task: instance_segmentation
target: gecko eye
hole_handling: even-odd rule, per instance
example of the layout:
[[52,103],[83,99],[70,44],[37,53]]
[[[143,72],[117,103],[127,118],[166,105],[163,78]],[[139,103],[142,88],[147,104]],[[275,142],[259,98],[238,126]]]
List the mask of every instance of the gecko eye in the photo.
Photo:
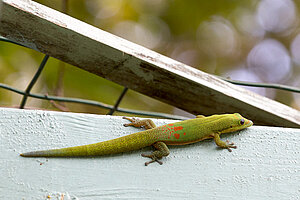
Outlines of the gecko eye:
[[244,125],[245,121],[244,119],[241,119],[239,122],[240,125]]

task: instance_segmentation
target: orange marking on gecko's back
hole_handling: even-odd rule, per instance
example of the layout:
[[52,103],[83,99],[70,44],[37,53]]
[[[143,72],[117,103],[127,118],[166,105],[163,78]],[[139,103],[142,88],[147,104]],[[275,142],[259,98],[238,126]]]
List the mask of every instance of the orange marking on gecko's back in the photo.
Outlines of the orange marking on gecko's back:
[[174,131],[182,130],[184,128],[181,126],[177,126],[179,127],[174,127]]
[[168,124],[169,126],[173,126],[175,124]]
[[180,135],[176,133],[175,132],[174,137],[177,139],[179,139]]

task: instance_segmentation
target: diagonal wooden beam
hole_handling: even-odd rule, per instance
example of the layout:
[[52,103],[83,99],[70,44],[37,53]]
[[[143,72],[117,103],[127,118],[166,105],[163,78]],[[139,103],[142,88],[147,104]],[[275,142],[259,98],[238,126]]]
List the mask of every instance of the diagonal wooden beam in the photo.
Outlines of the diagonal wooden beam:
[[238,112],[251,119],[257,124],[291,127],[300,127],[300,112],[289,107],[236,86],[150,50],[99,29],[35,2],[27,0],[3,0],[1,8],[0,34],[12,40],[88,71],[139,92],[195,114],[209,115],[215,113],[229,113]]

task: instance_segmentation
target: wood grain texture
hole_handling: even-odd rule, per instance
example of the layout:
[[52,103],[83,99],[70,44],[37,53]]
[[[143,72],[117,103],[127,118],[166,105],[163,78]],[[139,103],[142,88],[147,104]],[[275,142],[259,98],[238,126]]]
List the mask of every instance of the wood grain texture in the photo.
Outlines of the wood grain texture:
[[144,94],[180,108],[194,114],[200,114],[209,115],[217,113],[229,113],[238,112],[251,119],[257,124],[291,127],[300,127],[300,112],[289,107],[236,86],[157,53],[113,35],[54,10],[28,0],[4,0],[1,9],[0,34],[12,40],[76,66]]
[[[221,199],[225,200],[240,199],[300,199],[299,183],[300,179],[300,130],[296,129],[254,126],[234,134],[223,135],[223,140],[228,139],[235,142],[239,148],[230,153],[226,150],[219,150],[211,139],[191,145],[176,147],[170,147],[171,154],[163,159],[164,165],[154,163],[145,168],[144,163],[147,159],[140,156],[141,152],[151,152],[150,148],[145,148],[139,151],[111,156],[92,158],[20,158],[19,153],[35,150],[63,147],[93,143],[118,137],[138,131],[139,129],[132,127],[125,127],[121,124],[128,122],[119,117],[69,113],[0,108],[0,178],[0,199],[29,199],[36,200],[45,199],[48,195],[53,199],[60,199],[64,194],[64,200],[75,199],[85,200],[102,199]],[[174,121],[169,120],[154,120],[157,126]]]

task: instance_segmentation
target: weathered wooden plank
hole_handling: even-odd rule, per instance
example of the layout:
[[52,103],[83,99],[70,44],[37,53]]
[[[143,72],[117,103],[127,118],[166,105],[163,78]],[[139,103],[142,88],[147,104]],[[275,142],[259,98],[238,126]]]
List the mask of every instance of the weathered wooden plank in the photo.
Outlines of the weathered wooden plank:
[[[300,161],[299,129],[295,129],[254,126],[235,134],[224,135],[223,140],[228,139],[235,142],[239,148],[230,153],[226,150],[217,149],[213,141],[209,140],[190,145],[178,147],[170,147],[171,155],[163,159],[164,165],[154,163],[145,168],[144,163],[146,159],[139,155],[143,152],[149,152],[151,148],[145,148],[139,151],[118,155],[94,158],[28,158],[20,157],[18,153],[35,150],[64,147],[93,143],[118,137],[138,131],[139,129],[123,126],[127,121],[118,117],[56,112],[0,108],[0,178],[0,199],[45,199],[48,195],[53,199],[60,199],[61,195],[65,195],[64,199],[147,199],[222,199],[226,200],[239,199],[299,199]],[[172,120],[154,120],[159,126]]]
[[1,9],[0,34],[15,41],[69,63],[88,71],[147,95],[178,107],[191,113],[209,115],[215,113],[229,113],[238,112],[253,120],[257,124],[265,124],[277,126],[300,127],[300,112],[289,107],[223,81],[217,78],[135,44],[101,30],[54,10],[28,0],[4,0]]

